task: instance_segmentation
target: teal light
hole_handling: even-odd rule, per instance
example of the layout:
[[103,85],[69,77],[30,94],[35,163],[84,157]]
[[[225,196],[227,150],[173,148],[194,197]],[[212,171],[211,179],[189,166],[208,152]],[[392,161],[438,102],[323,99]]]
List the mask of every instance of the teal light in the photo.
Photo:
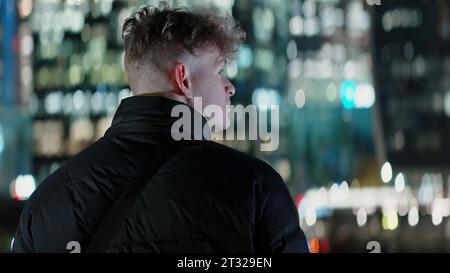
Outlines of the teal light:
[[238,66],[240,67],[247,68],[251,66],[253,61],[252,50],[249,45],[242,44],[239,48],[238,51],[238,60],[237,58]]
[[355,96],[357,85],[356,81],[346,80],[342,82],[340,90],[341,102],[344,108],[349,109],[354,109],[355,107]]
[[279,106],[281,100],[280,96],[279,91],[269,88],[264,88],[260,87],[255,89],[252,95],[252,103],[262,110],[266,110],[270,109],[271,106]]

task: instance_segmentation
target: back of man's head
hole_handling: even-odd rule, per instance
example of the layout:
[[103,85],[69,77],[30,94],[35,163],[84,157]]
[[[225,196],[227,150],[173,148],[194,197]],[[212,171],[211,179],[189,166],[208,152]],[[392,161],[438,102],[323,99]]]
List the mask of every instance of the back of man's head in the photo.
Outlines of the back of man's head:
[[228,59],[234,57],[239,45],[245,37],[245,33],[230,15],[221,16],[211,10],[189,11],[181,7],[173,8],[164,2],[157,6],[147,6],[140,9],[127,18],[123,26],[123,37],[125,44],[125,67],[131,88],[135,94],[151,91],[158,92],[164,92],[173,88],[170,77],[171,70],[175,64],[180,62],[187,63],[196,56],[198,52],[210,49],[218,50],[223,57]]

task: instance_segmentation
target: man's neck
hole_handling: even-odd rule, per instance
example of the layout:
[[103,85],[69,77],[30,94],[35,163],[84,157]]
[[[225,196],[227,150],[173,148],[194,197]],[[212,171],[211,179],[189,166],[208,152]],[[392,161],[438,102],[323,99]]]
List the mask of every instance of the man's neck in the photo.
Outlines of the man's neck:
[[188,101],[182,96],[177,95],[174,91],[165,91],[161,92],[148,92],[136,94],[135,96],[145,96],[160,97],[164,97],[170,99],[187,104],[188,104]]

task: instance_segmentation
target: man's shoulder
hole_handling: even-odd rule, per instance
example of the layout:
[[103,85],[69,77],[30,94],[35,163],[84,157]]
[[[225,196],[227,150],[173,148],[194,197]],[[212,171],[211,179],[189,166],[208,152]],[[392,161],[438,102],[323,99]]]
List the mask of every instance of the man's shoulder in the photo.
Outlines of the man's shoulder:
[[73,183],[81,179],[88,179],[94,173],[93,170],[100,165],[102,170],[114,169],[104,167],[108,164],[115,158],[118,153],[106,145],[102,138],[87,147],[79,153],[61,164],[57,169],[53,171],[40,182],[37,188],[30,197],[28,201],[30,205],[30,209],[41,209],[47,205],[52,206],[73,201],[68,196],[73,189]]
[[244,170],[256,172],[266,177],[279,177],[279,174],[266,162],[256,157],[241,151],[235,149],[217,142],[209,141],[204,144],[201,149],[205,153],[205,157],[214,160],[218,160],[226,162],[227,166],[236,168],[240,170]]
[[209,160],[216,160],[216,158],[221,158],[225,161],[219,162],[226,168],[227,174],[224,175],[230,178],[234,181],[238,181],[242,185],[246,184],[240,182],[245,181],[250,182],[255,192],[263,199],[270,196],[273,203],[285,204],[289,203],[290,209],[294,208],[292,200],[288,201],[290,197],[292,197],[283,179],[277,171],[266,162],[249,154],[239,151],[219,143],[213,142],[208,142],[203,148],[207,157],[212,158]]

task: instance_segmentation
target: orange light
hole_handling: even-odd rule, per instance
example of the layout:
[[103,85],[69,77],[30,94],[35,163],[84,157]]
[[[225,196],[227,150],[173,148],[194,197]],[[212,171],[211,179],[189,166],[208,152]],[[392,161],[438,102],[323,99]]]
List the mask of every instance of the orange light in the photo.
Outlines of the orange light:
[[312,239],[310,242],[310,253],[319,253],[320,248],[319,247],[319,240],[317,239]]

